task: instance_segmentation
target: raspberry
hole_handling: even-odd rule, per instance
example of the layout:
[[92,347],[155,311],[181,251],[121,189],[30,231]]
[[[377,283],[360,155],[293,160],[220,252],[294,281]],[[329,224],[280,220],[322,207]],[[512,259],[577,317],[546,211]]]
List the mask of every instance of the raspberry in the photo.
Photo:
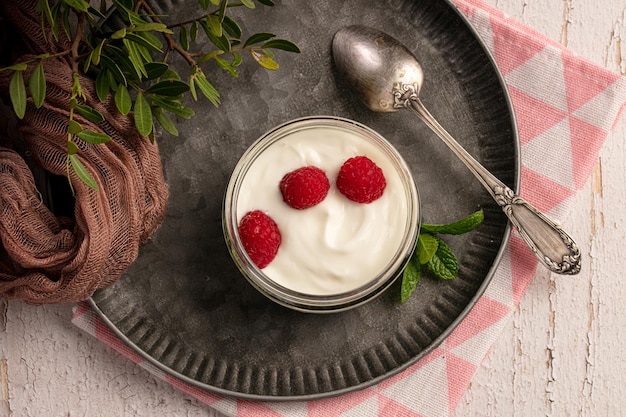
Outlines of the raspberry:
[[259,210],[254,210],[245,214],[241,220],[238,229],[242,245],[253,262],[261,269],[265,268],[275,257],[281,243],[281,235],[277,225],[271,217]]
[[366,156],[356,156],[345,161],[340,170],[336,181],[337,189],[349,199],[358,203],[370,203],[381,197],[386,186],[386,181],[382,169]]
[[329,181],[325,173],[319,168],[312,166],[305,166],[297,169],[286,174],[281,180],[279,186],[284,202],[294,209],[304,209],[320,203],[326,196],[330,187]]

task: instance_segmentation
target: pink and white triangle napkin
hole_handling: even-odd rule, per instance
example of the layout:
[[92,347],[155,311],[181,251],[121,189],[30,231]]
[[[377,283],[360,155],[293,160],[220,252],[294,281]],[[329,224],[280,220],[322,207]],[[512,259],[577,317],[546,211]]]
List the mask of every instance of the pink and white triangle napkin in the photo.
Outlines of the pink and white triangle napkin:
[[[590,63],[536,32],[509,18],[479,0],[453,0],[459,9],[469,20],[492,53],[505,80],[512,99],[520,133],[522,161],[521,179],[524,197],[557,221],[564,219],[571,208],[572,197],[583,187],[595,164],[601,146],[616,122],[626,101],[626,79]],[[386,415],[424,417],[449,416],[454,410],[475,372],[503,327],[510,324],[512,313],[535,275],[538,262],[517,236],[513,234],[496,276],[470,313],[441,345],[409,369],[372,387],[339,397],[307,402],[252,402],[223,397],[198,389],[166,374],[141,358],[113,335],[86,303],[75,308],[73,323],[124,354],[131,360],[190,395],[228,416],[325,417]],[[549,161],[543,155],[552,154],[559,148],[559,157]]]

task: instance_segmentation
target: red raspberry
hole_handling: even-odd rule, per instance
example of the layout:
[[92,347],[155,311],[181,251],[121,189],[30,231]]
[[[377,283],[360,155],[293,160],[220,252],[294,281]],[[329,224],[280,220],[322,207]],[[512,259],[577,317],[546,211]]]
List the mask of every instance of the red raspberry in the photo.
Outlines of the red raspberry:
[[271,217],[259,210],[254,210],[245,214],[241,220],[238,229],[241,241],[244,248],[251,259],[260,269],[265,268],[275,257],[281,243],[281,235],[277,225]]
[[284,201],[291,207],[297,209],[304,209],[320,203],[326,196],[330,188],[330,184],[325,172],[319,168],[312,166],[306,166],[287,173],[281,180],[279,186]]
[[386,186],[386,180],[381,168],[366,156],[356,156],[345,161],[340,170],[336,181],[337,189],[350,200],[360,203],[370,203],[381,197]]

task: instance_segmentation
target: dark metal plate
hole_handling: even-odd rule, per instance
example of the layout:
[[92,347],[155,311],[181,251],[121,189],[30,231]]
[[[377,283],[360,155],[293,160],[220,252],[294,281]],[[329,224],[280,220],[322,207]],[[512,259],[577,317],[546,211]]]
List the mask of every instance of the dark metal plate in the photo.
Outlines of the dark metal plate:
[[[207,104],[193,104],[197,114],[192,121],[179,124],[180,138],[160,137],[159,144],[171,193],[166,220],[153,239],[141,249],[139,259],[117,283],[94,294],[91,302],[110,327],[132,348],[166,372],[208,391],[249,399],[272,400],[304,400],[332,396],[369,386],[410,366],[441,342],[469,311],[490,281],[509,233],[507,220],[481,186],[432,133],[408,112],[375,115],[358,102],[335,75],[329,48],[335,31],[348,24],[365,24],[384,30],[404,43],[422,61],[426,79],[421,95],[427,107],[471,153],[513,189],[518,189],[519,147],[510,104],[497,69],[469,25],[450,3],[440,0],[394,0],[373,2],[365,0],[321,0],[313,2],[277,1],[275,8],[259,8],[243,17],[247,33],[269,29],[300,44],[302,55],[279,54],[280,70],[267,73],[248,60],[237,79],[216,69],[213,79],[224,97],[219,110]],[[486,221],[476,232],[447,239],[461,263],[459,278],[448,282],[425,277],[410,301],[400,306],[397,284],[371,303],[350,311],[329,315],[315,315],[296,312],[276,305],[253,289],[236,269],[225,246],[221,224],[222,197],[231,171],[243,151],[266,130],[289,119],[312,115],[332,115],[350,118],[368,125],[391,141],[411,166],[422,197],[424,222],[433,223],[453,221],[479,208],[485,209]],[[180,17],[185,17],[184,1],[163,4],[163,8]]]

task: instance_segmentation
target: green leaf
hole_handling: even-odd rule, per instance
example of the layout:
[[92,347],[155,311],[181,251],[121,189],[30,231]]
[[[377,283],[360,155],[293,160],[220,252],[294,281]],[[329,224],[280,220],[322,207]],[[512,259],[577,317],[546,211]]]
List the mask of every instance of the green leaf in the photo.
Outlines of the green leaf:
[[109,37],[112,39],[122,39],[126,36],[127,32],[126,28],[121,28],[115,32]]
[[78,133],[83,130],[82,126],[77,122],[74,120],[69,120],[68,125],[68,133],[74,135]]
[[153,104],[162,108],[167,111],[180,117],[184,119],[188,119],[193,118],[194,114],[193,110],[183,105],[177,100],[172,100],[165,97],[161,97],[153,96],[152,99]]
[[134,27],[132,31],[139,32],[159,32],[169,34],[173,34],[172,30],[169,29],[166,24],[160,23],[153,22],[149,23],[140,24]]
[[68,139],[67,148],[68,149],[67,151],[68,155],[73,155],[77,153],[79,149],[77,145],[73,141],[69,140]]
[[163,47],[163,42],[162,42],[160,37],[151,32],[138,32],[137,35],[143,38],[148,42],[153,45],[158,47],[160,49],[164,48]]
[[238,75],[237,71],[230,62],[227,61],[222,58],[216,56],[215,61],[219,67],[225,70],[229,71],[229,72],[233,77],[237,77]]
[[109,82],[109,71],[103,69],[97,75],[95,84],[96,88],[96,92],[100,102],[104,102],[108,95],[110,87]]
[[215,15],[208,15],[207,18],[206,23],[208,28],[213,35],[217,37],[221,37],[223,33],[222,28],[222,23],[219,17]]
[[434,233],[457,235],[463,234],[473,230],[483,222],[484,218],[484,214],[483,210],[479,210],[456,222],[448,224],[422,224],[422,230]]
[[161,62],[151,62],[145,64],[145,68],[148,75],[147,78],[149,80],[153,80],[158,78],[162,76],[166,73],[169,68],[168,64]]
[[[130,59],[128,50],[125,48],[121,48],[111,44],[108,44],[106,49],[107,55],[120,69],[123,73],[126,78],[134,79],[139,81],[139,75],[136,71],[133,64]],[[132,42],[128,42],[133,46]],[[123,83],[127,85],[126,81]]]
[[219,92],[215,88],[206,78],[203,72],[199,71],[196,76],[196,83],[198,87],[205,97],[216,107],[218,107],[220,102],[219,97]]
[[45,20],[49,26],[53,26],[55,23],[55,21],[52,15],[52,13],[49,2],[48,0],[39,0],[38,3],[38,9],[42,14],[42,19],[46,19]]
[[429,270],[438,278],[447,280],[456,278],[458,274],[458,263],[455,256],[447,244],[443,240],[439,239],[439,244],[436,253],[427,263]]
[[[136,48],[140,55],[146,63],[154,62],[152,56],[147,48],[140,44],[136,44]],[[143,77],[147,77],[147,73],[143,75],[145,76]],[[145,64],[144,66],[144,71],[145,69]]]
[[107,142],[111,140],[110,136],[104,133],[97,132],[89,130],[83,130],[75,134],[75,136],[85,141],[92,144],[99,144]]
[[124,46],[125,46],[128,53],[128,57],[135,71],[138,78],[147,77],[147,73],[145,69],[144,62],[140,53],[135,44],[127,39],[123,39]]
[[46,93],[46,82],[43,65],[40,61],[34,68],[30,76],[29,81],[29,90],[36,108],[40,108],[45,99]]
[[142,93],[139,93],[136,98],[134,106],[134,117],[135,125],[137,129],[142,136],[148,136],[153,129],[152,114],[150,106]]
[[101,11],[91,6],[88,9],[89,13],[98,18],[99,19],[106,19],[107,16]]
[[78,158],[76,154],[70,154],[68,156],[71,165],[78,178],[91,188],[97,191],[100,190],[96,182],[89,172],[86,168]]
[[170,80],[181,80],[180,75],[175,71],[168,68],[168,70],[159,78]]
[[94,65],[99,65],[102,49],[105,43],[105,40],[102,40],[94,49],[92,55],[92,61]]
[[225,52],[222,50],[214,50],[204,55],[197,63],[198,66],[200,66],[219,55],[223,54]]
[[277,49],[295,53],[299,53],[301,52],[298,46],[294,43],[285,39],[277,38],[268,41],[261,46],[265,49],[268,48]]
[[255,4],[252,0],[241,0],[241,3],[245,6],[250,9],[255,9],[256,5]]
[[178,130],[177,130],[175,125],[172,121],[163,110],[159,107],[155,107],[153,110],[153,114],[158,122],[163,128],[165,130],[169,133],[174,136],[178,136],[179,134]]
[[198,29],[198,23],[195,19],[191,24],[189,33],[190,39],[191,41],[195,41],[197,39]]
[[248,46],[266,41],[274,37],[275,35],[271,33],[265,32],[262,32],[251,35],[244,43],[244,48]]
[[401,287],[401,303],[405,303],[410,297],[412,295],[421,279],[422,273],[421,265],[420,267],[413,262],[409,262],[405,268],[403,272],[402,282]]
[[439,240],[433,236],[429,234],[425,233],[420,233],[418,238],[416,252],[417,259],[420,265],[426,264],[435,254],[438,248],[439,244]]
[[242,30],[239,24],[233,19],[226,15],[222,21],[222,26],[226,33],[232,37],[236,39],[241,39],[242,34]]
[[220,0],[219,2],[218,15],[219,21],[222,22],[226,14],[227,7],[228,7],[229,0]]
[[52,21],[50,24],[51,30],[53,34],[54,39],[57,41],[59,40],[59,26],[57,23],[59,19],[59,14],[62,3],[58,2],[51,7]]
[[279,67],[278,63],[271,57],[268,55],[255,51],[251,51],[253,58],[263,67],[268,70],[277,70]]
[[97,110],[87,105],[80,104],[76,106],[76,111],[86,119],[92,122],[97,123],[103,122],[105,119],[103,115]]
[[241,55],[235,52],[232,52],[233,59],[232,66],[235,67],[239,66],[242,62],[242,58]]
[[29,66],[25,63],[19,63],[6,67],[0,68],[0,72],[7,71],[23,71],[27,69],[28,67]]
[[179,36],[179,40],[180,46],[184,49],[182,50],[188,51],[189,49],[189,36],[187,28],[185,26],[181,26],[180,29]]
[[72,38],[71,33],[70,16],[71,8],[67,7],[61,9],[61,19],[62,27],[65,33],[68,38]]
[[201,7],[205,10],[206,10],[210,7],[211,3],[209,0],[199,0],[199,3]]
[[113,0],[113,4],[114,4],[117,11],[125,17],[128,21],[130,18],[129,14],[132,13],[133,4],[133,0]]
[[122,85],[127,85],[127,80],[124,74],[121,69],[113,59],[106,55],[101,55],[101,59],[103,67],[106,68],[117,82]]
[[218,49],[228,52],[230,52],[231,48],[230,42],[223,32],[221,36],[217,36],[213,33],[208,24],[208,19],[202,22],[202,27],[206,35],[210,42],[214,44]]
[[153,40],[151,37],[141,36],[146,34],[142,33],[141,35],[130,33],[125,38],[153,52],[157,52],[162,53],[162,44],[158,41]]
[[84,62],[83,67],[83,73],[87,73],[89,71],[89,67],[91,66],[94,50],[92,50],[87,57]]
[[173,80],[165,80],[156,83],[150,86],[146,91],[147,93],[154,94],[171,97],[176,96],[183,94],[189,90],[189,85],[183,81]]
[[132,102],[131,97],[126,86],[120,85],[115,93],[114,99],[116,106],[118,110],[121,114],[126,115],[130,112],[132,106]]
[[190,92],[194,101],[196,101],[198,100],[196,87],[195,86],[195,77],[192,73],[189,78],[189,82]]
[[83,12],[87,12],[89,8],[89,5],[87,1],[83,0],[63,0],[64,3],[78,11]]
[[22,71],[15,71],[11,77],[10,81],[9,90],[10,97],[14,111],[18,118],[22,119],[25,115],[27,99],[26,98],[26,90],[24,82],[23,75]]
[[274,5],[274,3],[270,0],[256,0],[260,3],[267,6],[273,7]]

